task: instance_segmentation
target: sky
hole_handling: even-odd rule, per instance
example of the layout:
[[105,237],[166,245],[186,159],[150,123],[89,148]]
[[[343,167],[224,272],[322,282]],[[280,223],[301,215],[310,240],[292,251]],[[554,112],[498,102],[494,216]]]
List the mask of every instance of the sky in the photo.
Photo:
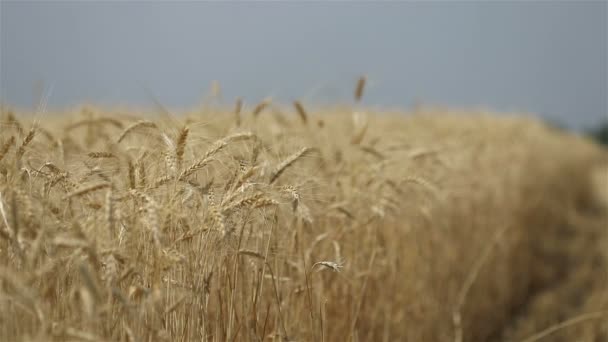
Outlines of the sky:
[[498,111],[525,111],[574,128],[589,127],[608,117],[608,1],[486,2],[477,1],[391,2],[206,2],[132,1],[112,2],[10,1],[0,0],[0,101],[8,105],[32,108],[38,102],[41,85],[50,92],[49,107],[61,108],[87,102],[109,105],[154,106],[153,97],[168,107],[186,108],[200,104],[215,79],[221,84],[223,103],[232,103],[238,95],[251,104],[267,97],[286,103],[298,98],[306,104],[350,103],[356,78],[365,73],[369,81],[363,103],[370,106],[408,109],[415,103],[463,108],[486,108]]

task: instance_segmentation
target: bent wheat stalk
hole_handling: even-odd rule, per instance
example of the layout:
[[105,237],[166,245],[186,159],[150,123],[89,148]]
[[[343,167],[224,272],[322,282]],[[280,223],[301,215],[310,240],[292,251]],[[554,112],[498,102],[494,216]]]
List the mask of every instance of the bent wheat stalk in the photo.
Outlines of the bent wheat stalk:
[[270,176],[269,184],[273,184],[283,172],[292,165],[299,159],[315,150],[314,148],[308,147],[304,147],[295,153],[291,155],[278,165],[275,170],[271,174],[271,178]]
[[117,143],[119,143],[126,138],[126,136],[137,129],[146,127],[147,128],[158,128],[156,124],[154,122],[142,120],[137,122],[126,128],[123,132],[119,137],[117,141]]
[[69,199],[69,198],[82,196],[86,194],[92,193],[92,192],[110,187],[111,183],[99,183],[101,184],[96,184],[78,189],[68,194],[63,198],[65,199]]

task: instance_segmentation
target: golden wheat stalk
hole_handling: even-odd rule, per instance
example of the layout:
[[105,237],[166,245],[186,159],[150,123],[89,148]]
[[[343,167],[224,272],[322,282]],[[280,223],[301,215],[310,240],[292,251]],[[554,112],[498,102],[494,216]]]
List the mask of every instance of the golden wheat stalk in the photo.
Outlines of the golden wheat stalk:
[[145,153],[138,159],[137,163],[138,167],[137,171],[139,179],[139,186],[143,189],[146,185],[146,174],[147,176],[146,167],[144,160],[147,156],[147,152],[143,152]]
[[274,205],[278,205],[278,202],[272,199],[267,197],[262,193],[258,193],[245,197],[224,207],[222,211],[227,213],[232,211],[240,207],[260,208]]
[[257,139],[256,135],[250,132],[245,132],[241,133],[236,133],[223,138],[213,143],[211,147],[205,154],[202,159],[208,158],[216,154],[225,148],[229,143],[243,140],[252,139]]
[[241,113],[243,105],[243,101],[240,97],[236,99],[235,104],[234,114],[235,118],[235,123],[238,128],[241,124]]
[[115,230],[115,217],[114,213],[115,209],[115,203],[113,187],[111,186],[110,186],[108,191],[107,192],[105,201],[106,209],[106,219],[108,224],[108,228],[110,232],[110,234],[114,234]]
[[90,152],[86,155],[91,158],[96,159],[117,158],[115,154],[112,154],[114,153],[101,151],[102,152]]
[[128,172],[129,188],[133,190],[136,186],[135,166],[134,165],[131,159],[130,158],[127,160]]
[[12,111],[8,111],[7,116],[7,124],[8,122],[9,126],[13,126],[17,131],[19,135],[20,136],[22,136],[24,134],[24,130],[22,125],[20,123],[15,117],[13,112]]
[[278,165],[272,173],[270,177],[269,184],[271,184],[288,168],[301,158],[315,150],[314,148],[309,147],[305,147],[291,155]]
[[175,151],[176,159],[178,167],[180,169],[183,161],[183,156],[185,151],[186,143],[189,133],[189,128],[186,126],[181,130],[177,140]]
[[257,105],[256,106],[252,112],[252,114],[254,118],[258,116],[262,111],[268,107],[269,107],[272,102],[272,100],[270,99],[264,99]]
[[103,189],[110,187],[111,183],[98,183],[100,184],[96,184],[78,189],[68,194],[64,197],[64,199],[68,199],[74,197],[78,197]]
[[[203,168],[216,159],[207,157],[200,160],[196,162],[182,172],[178,178],[180,180],[184,180],[191,175],[197,171]],[[167,181],[171,180],[171,176],[170,179],[165,180],[164,176],[161,180],[163,180],[163,184]]]
[[146,214],[146,220],[149,226],[155,244],[158,248],[162,248],[161,234],[158,211],[160,207],[154,199],[150,196],[143,192],[136,190],[131,190],[130,193],[133,196],[140,198],[144,203],[143,209]]
[[355,130],[353,136],[351,140],[351,144],[356,145],[360,144],[362,142],[365,135],[368,129],[369,123],[366,112],[353,112],[353,121]]
[[128,127],[122,132],[117,141],[117,143],[119,143],[126,138],[127,135],[136,130],[142,128],[158,128],[156,124],[154,122],[143,120],[142,120],[135,123]]
[[227,236],[230,232],[227,230],[224,216],[222,212],[217,206],[213,205],[209,208],[209,212],[212,222],[216,225],[217,225],[220,230],[221,231],[223,236]]
[[238,251],[239,256],[240,255],[244,255],[252,257],[258,259],[263,260],[267,259],[262,254],[254,251],[245,249],[242,249]]
[[0,149],[0,161],[3,159],[10,149],[15,143],[15,137],[13,136],[10,137],[2,146]]
[[117,128],[122,129],[124,126],[122,122],[116,119],[108,117],[100,117],[102,118],[88,119],[84,119],[69,125],[65,128],[67,132],[82,126],[89,126],[97,124],[102,125],[107,125],[105,124],[111,125]]
[[30,142],[34,139],[36,132],[36,125],[32,125],[32,126],[28,133],[22,142],[17,152],[17,158],[20,159],[23,155],[25,153],[25,149]]

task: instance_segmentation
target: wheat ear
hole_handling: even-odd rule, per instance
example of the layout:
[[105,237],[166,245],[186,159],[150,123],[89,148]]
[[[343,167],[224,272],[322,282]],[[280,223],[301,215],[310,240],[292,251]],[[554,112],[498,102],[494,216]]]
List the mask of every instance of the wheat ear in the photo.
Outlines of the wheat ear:
[[314,150],[314,148],[304,147],[295,153],[291,155],[278,165],[275,170],[271,174],[269,184],[271,184],[289,167],[299,159],[303,157],[304,155],[308,154]]
[[302,123],[306,125],[308,121],[308,116],[306,111],[302,103],[296,100],[296,101],[293,102],[293,104],[302,122]]
[[10,139],[5,142],[0,150],[0,162],[8,152],[11,147],[15,144],[15,137],[13,136],[12,135]]
[[100,184],[96,184],[78,189],[66,195],[64,198],[67,199],[74,197],[78,197],[92,192],[110,187],[110,183],[98,183]]
[[181,131],[178,137],[175,151],[177,162],[178,167],[181,167],[183,161],[183,157],[185,150],[186,143],[189,133],[189,129],[188,127],[184,127]]
[[361,99],[363,95],[365,87],[366,81],[366,76],[361,76],[358,80],[356,86],[354,96],[356,101],[359,102]]
[[117,141],[119,143],[123,140],[124,140],[127,135],[137,129],[145,127],[150,128],[157,128],[156,124],[150,121],[143,120],[135,123],[125,129],[119,137]]

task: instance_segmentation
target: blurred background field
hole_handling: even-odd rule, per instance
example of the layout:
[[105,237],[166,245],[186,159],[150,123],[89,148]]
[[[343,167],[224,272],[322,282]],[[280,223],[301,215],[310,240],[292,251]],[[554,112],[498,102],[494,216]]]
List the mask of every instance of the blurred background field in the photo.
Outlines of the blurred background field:
[[332,341],[444,341],[521,340],[549,332],[551,341],[600,341],[606,335],[608,267],[606,240],[608,151],[589,140],[524,117],[420,108],[416,113],[379,113],[348,107],[314,110],[299,102],[291,108],[264,102],[252,107],[236,105],[234,109],[201,108],[174,116],[164,112],[105,110],[90,106],[42,117],[4,111],[0,141],[1,287],[0,340],[174,341],[279,340]]

